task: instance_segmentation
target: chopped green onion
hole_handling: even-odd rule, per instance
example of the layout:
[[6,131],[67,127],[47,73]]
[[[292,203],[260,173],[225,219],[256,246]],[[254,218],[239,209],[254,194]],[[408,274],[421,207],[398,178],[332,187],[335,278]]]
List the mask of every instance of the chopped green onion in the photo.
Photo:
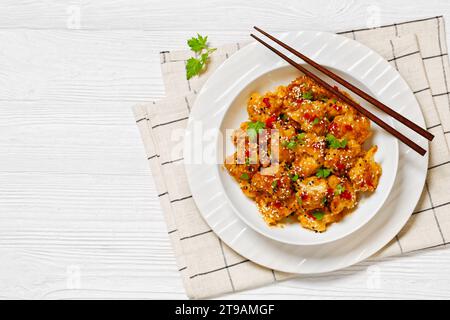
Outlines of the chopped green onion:
[[322,168],[317,171],[316,176],[320,178],[325,178],[327,177],[331,174],[331,170],[326,168]]
[[327,134],[326,139],[327,142],[330,147],[336,149],[341,148],[345,148],[347,145],[347,139],[344,139],[341,141],[338,139],[332,134]]
[[313,93],[310,91],[306,92],[305,91],[302,95],[303,98],[307,100],[312,100],[313,98]]
[[260,131],[261,130],[265,128],[265,123],[258,121],[254,122],[249,122],[248,125],[247,133],[251,139],[255,138]]
[[288,149],[293,149],[295,148],[297,144],[296,142],[292,140],[293,141],[289,141],[286,146]]
[[244,180],[249,180],[249,175],[246,173],[241,173],[243,174],[239,177]]
[[336,187],[336,188],[334,192],[335,195],[339,195],[346,190],[345,189],[341,184],[338,184]]
[[320,221],[321,220],[322,220],[324,216],[324,212],[320,211],[317,211],[311,214],[315,217],[315,219]]
[[304,139],[306,135],[306,133],[304,132],[297,134],[297,139],[300,140]]
[[315,125],[317,125],[319,123],[320,119],[317,117],[313,120],[312,124]]
[[278,181],[276,180],[274,180],[271,185],[272,185],[273,190],[275,191],[277,189],[278,185]]

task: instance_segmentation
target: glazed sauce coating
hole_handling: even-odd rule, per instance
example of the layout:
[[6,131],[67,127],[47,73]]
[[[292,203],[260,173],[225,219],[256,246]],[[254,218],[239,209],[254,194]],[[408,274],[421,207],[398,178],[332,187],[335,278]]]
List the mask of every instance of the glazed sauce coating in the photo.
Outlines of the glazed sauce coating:
[[[358,195],[363,192],[375,192],[382,172],[380,165],[373,160],[378,146],[371,146],[367,151],[361,146],[372,134],[369,120],[350,106],[338,100],[334,95],[318,85],[305,75],[294,80],[287,86],[280,86],[275,91],[263,94],[253,93],[247,103],[248,118],[232,136],[234,144],[244,148],[244,152],[236,152],[228,157],[224,165],[230,175],[236,179],[245,195],[255,202],[264,220],[270,225],[278,225],[284,222],[289,215],[295,217],[302,227],[318,232],[324,232],[330,224],[340,221],[357,205]],[[270,132],[278,131],[278,143],[277,154],[271,150],[269,142],[264,148],[262,141],[270,142]],[[268,159],[277,159],[277,164],[271,163]]]

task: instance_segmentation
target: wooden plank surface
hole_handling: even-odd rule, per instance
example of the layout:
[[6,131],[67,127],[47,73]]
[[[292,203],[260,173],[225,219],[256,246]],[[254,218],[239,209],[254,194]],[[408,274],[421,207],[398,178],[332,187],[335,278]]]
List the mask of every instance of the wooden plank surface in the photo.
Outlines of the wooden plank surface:
[[[164,96],[159,65],[158,51],[185,47],[185,40],[196,32],[208,34],[213,45],[248,39],[248,31],[254,23],[273,31],[309,29],[326,30],[341,30],[436,15],[450,19],[450,3],[436,0],[403,1],[220,1],[216,0],[124,1],[32,1],[2,0],[0,6],[0,298],[185,298],[144,151],[130,108],[133,104]],[[380,261],[367,261],[341,271],[319,276],[300,278],[228,296],[232,298],[450,298],[450,250],[438,249]]]

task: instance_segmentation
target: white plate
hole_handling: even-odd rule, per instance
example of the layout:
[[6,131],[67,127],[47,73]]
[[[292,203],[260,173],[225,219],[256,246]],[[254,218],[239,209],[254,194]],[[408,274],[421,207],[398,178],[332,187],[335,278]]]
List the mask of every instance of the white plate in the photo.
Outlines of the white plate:
[[[228,144],[227,151],[218,150],[217,157],[217,172],[225,194],[228,198],[230,205],[238,216],[248,225],[258,232],[272,239],[290,244],[303,245],[314,245],[327,243],[342,238],[359,229],[375,215],[384,203],[388,196],[394,183],[398,164],[398,140],[378,126],[373,126],[373,136],[365,143],[366,150],[371,145],[379,146],[375,159],[382,167],[383,172],[376,192],[368,196],[362,195],[355,210],[338,223],[333,223],[324,233],[317,233],[301,227],[297,221],[284,224],[283,227],[272,227],[267,225],[259,212],[254,202],[244,195],[237,183],[222,166],[224,153],[231,154],[235,148],[231,142],[230,136],[226,134],[218,135],[217,146]],[[224,133],[239,127],[242,122],[248,120],[246,104],[251,93],[272,91],[279,85],[286,85],[301,74],[298,70],[289,65],[270,70],[252,81],[242,90],[238,94],[224,114],[220,127],[220,132]],[[347,75],[337,70],[332,70],[348,81],[358,85],[361,89],[368,91],[363,84],[359,83]],[[379,114],[380,118],[394,126],[392,119],[384,114]],[[324,80],[333,85],[336,84],[324,75]],[[204,119],[209,122],[213,119]]]
[[[238,253],[259,264],[281,271],[299,273],[315,273],[332,271],[358,262],[373,254],[393,238],[407,221],[419,198],[425,181],[428,156],[422,157],[400,143],[400,155],[395,187],[377,215],[358,230],[339,240],[319,245],[295,245],[283,243],[268,238],[255,231],[236,215],[227,196],[220,177],[217,162],[217,155],[219,136],[219,127],[227,111],[234,100],[244,88],[267,72],[281,68],[286,65],[281,59],[257,43],[252,43],[229,58],[208,80],[199,94],[191,114],[185,139],[185,160],[193,159],[192,154],[197,156],[207,153],[215,155],[208,161],[186,161],[186,172],[192,193],[198,208],[207,222],[220,238]],[[396,70],[377,54],[365,46],[346,38],[337,35],[321,32],[306,31],[308,32],[287,33],[280,36],[282,40],[292,45],[321,64],[331,67],[374,94],[377,98],[420,125],[424,127],[424,120],[419,106],[413,94]],[[195,129],[200,121],[205,131],[209,131],[209,140],[193,139]],[[428,149],[425,139],[419,138],[408,130],[400,128],[403,133]],[[376,110],[371,109],[375,114],[380,115]]]

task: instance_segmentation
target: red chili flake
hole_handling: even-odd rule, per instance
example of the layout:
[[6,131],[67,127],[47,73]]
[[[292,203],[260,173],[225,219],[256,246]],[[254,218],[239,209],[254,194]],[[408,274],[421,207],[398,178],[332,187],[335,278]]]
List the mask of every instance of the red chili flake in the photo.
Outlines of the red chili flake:
[[352,131],[353,129],[354,128],[350,125],[346,124],[344,127],[345,130],[348,131]]
[[333,195],[334,193],[334,189],[330,188],[327,189],[327,194],[329,195]]
[[250,153],[249,149],[246,149],[245,152],[245,156],[248,158],[250,154]]
[[265,123],[267,129],[268,128],[272,128],[273,126],[273,124],[276,120],[276,116],[272,116],[268,118]]
[[336,133],[338,129],[338,125],[337,124],[333,122],[334,123],[331,123],[328,127],[328,131],[329,131],[334,134],[335,133]]
[[337,111],[340,112],[342,110],[342,106],[334,104],[332,107]]
[[280,208],[282,204],[280,203],[282,202],[277,201],[273,203],[273,206],[278,209]]
[[266,107],[270,108],[271,106],[269,99],[270,98],[265,97],[267,98],[263,98],[262,102],[263,100],[263,102],[266,106]]
[[300,195],[302,201],[306,201],[308,199],[308,195],[306,193],[302,193],[301,196]]
[[347,200],[351,200],[352,198],[352,196],[350,192],[346,190],[345,191],[341,193],[341,197]]
[[339,171],[343,171],[345,169],[345,165],[341,163],[337,163],[336,166],[336,167]]
[[314,220],[316,220],[316,219],[312,214],[308,213],[306,213],[308,217]]
[[302,104],[304,100],[301,98],[300,98],[296,100],[297,105],[298,105]]
[[305,113],[303,117],[304,117],[305,120],[310,121],[311,121],[312,117],[309,113]]

